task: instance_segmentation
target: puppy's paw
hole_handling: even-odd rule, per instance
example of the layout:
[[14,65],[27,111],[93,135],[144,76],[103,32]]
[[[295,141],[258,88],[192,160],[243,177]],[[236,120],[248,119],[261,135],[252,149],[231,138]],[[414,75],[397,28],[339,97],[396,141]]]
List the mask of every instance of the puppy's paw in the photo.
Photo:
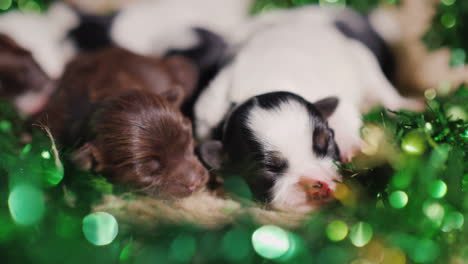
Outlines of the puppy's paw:
[[342,162],[347,163],[351,162],[353,158],[357,155],[362,152],[362,148],[364,145],[364,143],[362,139],[349,136],[339,140],[337,138],[338,145],[340,149],[340,153],[341,159]]
[[385,104],[385,107],[395,111],[398,110],[408,110],[413,111],[420,112],[424,111],[425,107],[425,102],[423,99],[415,98],[407,98],[401,97],[399,99],[389,103]]

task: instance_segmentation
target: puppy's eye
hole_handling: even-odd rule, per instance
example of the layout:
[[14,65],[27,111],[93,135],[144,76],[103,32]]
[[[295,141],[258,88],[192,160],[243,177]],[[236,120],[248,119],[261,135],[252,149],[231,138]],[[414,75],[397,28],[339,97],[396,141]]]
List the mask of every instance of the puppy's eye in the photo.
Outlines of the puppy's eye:
[[153,160],[149,160],[151,161],[146,162],[145,166],[148,171],[148,172],[153,173],[157,172],[160,168],[161,166],[159,161],[155,159]]
[[326,155],[328,148],[329,143],[332,136],[332,132],[330,131],[317,129],[314,131],[313,140],[313,148],[316,153],[320,155]]
[[265,162],[265,166],[268,171],[275,173],[280,173],[287,169],[288,165],[287,160],[281,157],[280,153],[276,152],[269,152],[266,157]]

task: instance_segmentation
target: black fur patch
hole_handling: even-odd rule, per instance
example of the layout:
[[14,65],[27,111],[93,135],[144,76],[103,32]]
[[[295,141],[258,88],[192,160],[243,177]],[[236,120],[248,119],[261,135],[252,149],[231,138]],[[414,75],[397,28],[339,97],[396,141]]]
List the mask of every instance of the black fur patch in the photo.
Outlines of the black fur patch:
[[198,40],[199,40],[197,45],[189,49],[183,50],[177,49],[173,49],[166,52],[166,56],[175,55],[179,55],[189,59],[196,65],[199,71],[199,81],[194,96],[183,105],[182,108],[183,113],[188,116],[193,120],[193,107],[201,92],[216,75],[224,64],[225,54],[228,46],[222,37],[208,30],[201,28],[194,28],[193,30],[197,36]]
[[117,15],[117,13],[109,15],[91,15],[76,11],[79,14],[80,22],[78,26],[69,32],[69,36],[75,43],[80,50],[85,51],[91,51],[111,46],[113,43],[110,36],[110,32],[115,18]]

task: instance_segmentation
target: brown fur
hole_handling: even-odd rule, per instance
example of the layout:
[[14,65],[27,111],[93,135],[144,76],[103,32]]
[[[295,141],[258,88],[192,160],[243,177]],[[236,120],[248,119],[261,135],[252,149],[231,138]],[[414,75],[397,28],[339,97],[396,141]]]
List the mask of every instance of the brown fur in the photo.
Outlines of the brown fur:
[[[16,42],[6,35],[0,33],[0,98],[5,98],[14,101],[27,94],[31,98],[46,97],[50,91],[50,86],[52,85],[52,81],[36,62],[31,53],[17,44]],[[22,104],[17,106],[19,112],[27,114],[33,113],[39,109]]]
[[[107,177],[110,181],[127,185],[137,189],[156,194],[160,197],[184,197],[204,186],[208,178],[208,173],[194,154],[194,143],[190,121],[182,116],[178,108],[196,81],[196,74],[192,70],[191,65],[178,58],[169,58],[165,61],[155,58],[142,57],[119,48],[111,48],[94,53],[80,56],[68,66],[56,92],[45,110],[35,120],[49,127],[54,135],[62,143],[82,146],[74,155],[74,159],[82,168],[91,168]],[[171,60],[178,60],[179,67],[169,66]],[[176,71],[187,72],[182,74]]]

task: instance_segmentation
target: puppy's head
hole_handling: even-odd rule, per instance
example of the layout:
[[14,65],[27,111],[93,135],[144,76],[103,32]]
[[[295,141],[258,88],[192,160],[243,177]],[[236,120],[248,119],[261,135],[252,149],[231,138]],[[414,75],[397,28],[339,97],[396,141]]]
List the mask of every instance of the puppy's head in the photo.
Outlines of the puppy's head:
[[241,174],[245,179],[256,199],[263,202],[270,203],[274,208],[307,211],[314,209],[324,202],[332,199],[332,194],[336,187],[336,181],[341,180],[333,161],[339,161],[339,151],[334,139],[334,133],[328,126],[326,119],[331,115],[337,106],[338,100],[333,97],[324,99],[313,104],[294,94],[283,92],[275,92],[254,97],[233,110],[228,117],[225,124],[222,142],[209,142],[201,145],[199,150],[205,162],[214,167],[223,167],[235,174]]
[[30,113],[37,111],[32,106],[36,104],[36,102],[26,100],[26,102],[22,102],[22,97],[33,98],[35,94],[36,96],[42,95],[47,86],[51,84],[51,80],[36,62],[30,52],[21,47],[14,41],[6,35],[0,33],[0,97],[11,99],[15,99],[20,112]]
[[184,197],[199,189],[206,184],[208,177],[207,172],[194,153],[194,143],[190,121],[184,117],[163,98],[152,93],[138,92],[134,92],[117,97],[107,102],[97,112],[92,122],[94,134],[94,140],[86,144],[74,154],[74,158],[83,168],[93,168],[98,172],[102,172],[110,181],[127,185],[161,197]]

